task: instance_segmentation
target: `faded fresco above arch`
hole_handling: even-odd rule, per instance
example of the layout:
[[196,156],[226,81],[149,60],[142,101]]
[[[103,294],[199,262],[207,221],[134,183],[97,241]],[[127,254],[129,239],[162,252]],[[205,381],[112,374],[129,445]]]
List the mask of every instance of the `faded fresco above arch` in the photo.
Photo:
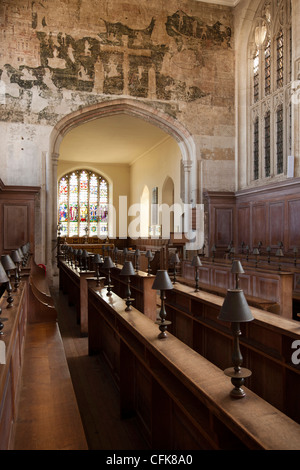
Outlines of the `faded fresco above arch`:
[[[141,29],[134,29],[121,22],[110,22],[101,17],[97,19],[98,30],[93,29],[90,34],[82,32],[56,31],[51,27],[52,23],[47,18],[48,12],[46,2],[42,8],[40,3],[32,2],[31,25],[23,26],[27,31],[16,50],[12,50],[10,63],[0,64],[1,79],[5,81],[7,97],[6,102],[8,107],[12,98],[23,96],[27,110],[31,105],[31,112],[38,114],[40,119],[55,120],[55,114],[64,114],[62,105],[57,106],[57,101],[61,102],[72,99],[65,91],[83,94],[89,93],[89,104],[99,102],[101,95],[117,97],[122,95],[149,100],[156,100],[165,103],[172,101],[187,103],[205,98],[209,92],[200,85],[204,71],[210,72],[209,55],[202,54],[203,50],[213,48],[230,49],[231,29],[229,23],[223,25],[219,20],[209,25],[198,17],[189,15],[179,10],[165,17],[165,23],[154,17],[149,18],[148,25]],[[16,56],[23,49],[24,62],[19,63]],[[13,110],[8,117],[12,120],[20,119]],[[74,110],[77,96],[72,97]],[[159,44],[158,39],[163,37],[165,42]],[[79,96],[78,103],[83,99]],[[160,34],[156,34],[159,27]]]

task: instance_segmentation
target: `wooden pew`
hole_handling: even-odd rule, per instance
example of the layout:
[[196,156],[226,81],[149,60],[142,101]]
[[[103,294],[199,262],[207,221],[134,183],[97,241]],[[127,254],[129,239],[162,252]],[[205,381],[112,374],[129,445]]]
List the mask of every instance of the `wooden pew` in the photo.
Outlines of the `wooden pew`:
[[44,269],[36,264],[32,259],[29,274],[29,300],[30,304],[29,317],[30,322],[39,322],[56,321],[57,317],[57,312],[52,298],[49,289],[47,277]]
[[[247,381],[247,386],[256,393],[300,424],[300,404],[298,398],[300,391],[300,365],[292,363],[293,345],[294,341],[300,341],[300,331],[299,322],[282,317],[250,306],[254,320],[246,323],[241,323],[241,331],[240,344],[243,357],[243,366],[252,370],[252,375]],[[218,317],[224,298],[202,290],[196,293],[193,287],[177,283],[172,290],[166,292],[166,303],[167,319],[172,322],[168,330],[186,344],[223,370],[231,365],[232,341],[232,335],[229,324],[219,321]]]
[[120,391],[120,413],[123,418],[136,415],[151,449],[179,449],[183,450],[202,449],[232,449],[236,450],[247,449],[283,450],[300,449],[300,426],[295,422],[251,391],[245,387],[246,397],[236,401],[229,396],[232,386],[229,380],[220,369],[171,334],[164,341],[157,338],[159,331],[156,324],[136,309],[129,312],[125,312],[123,299],[114,294],[108,298],[105,288],[96,289],[89,287],[89,354],[103,354],[106,358]]
[[[266,270],[249,266],[243,266],[245,272],[239,275],[239,282],[240,286],[244,291],[246,297],[251,304],[260,308],[268,310],[290,319],[293,319],[293,273],[285,271]],[[227,292],[226,290],[234,287],[235,283],[234,276],[231,272],[232,261],[224,262],[210,262],[202,259],[202,266],[198,269],[199,277],[199,282],[204,290],[218,294]],[[184,261],[181,275],[183,279],[191,280],[195,278],[194,269],[189,261]]]

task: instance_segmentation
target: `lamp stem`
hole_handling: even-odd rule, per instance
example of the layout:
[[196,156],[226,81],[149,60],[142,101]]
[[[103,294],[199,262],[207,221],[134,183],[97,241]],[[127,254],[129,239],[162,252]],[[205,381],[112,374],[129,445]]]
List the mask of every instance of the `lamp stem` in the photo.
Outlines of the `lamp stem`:
[[199,281],[198,270],[197,265],[195,268],[195,292],[198,292],[199,291],[199,287],[198,282]]
[[233,343],[233,351],[232,358],[234,369],[236,372],[240,372],[243,359],[242,355],[240,351],[239,340],[239,336],[241,336],[240,323],[238,322],[233,322],[231,326],[232,328],[234,345]]

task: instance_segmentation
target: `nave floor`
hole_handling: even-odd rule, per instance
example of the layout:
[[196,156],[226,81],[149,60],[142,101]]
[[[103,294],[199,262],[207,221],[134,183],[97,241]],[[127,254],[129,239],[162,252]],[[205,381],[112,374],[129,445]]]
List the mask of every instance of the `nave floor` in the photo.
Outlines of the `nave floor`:
[[69,306],[67,297],[55,286],[50,290],[58,312],[58,322],[64,346],[71,377],[89,449],[94,450],[142,450],[148,448],[137,427],[135,419],[121,420],[119,416],[119,394],[106,363],[101,356],[88,356],[88,339],[80,336],[80,328],[76,321],[76,315],[75,308]]

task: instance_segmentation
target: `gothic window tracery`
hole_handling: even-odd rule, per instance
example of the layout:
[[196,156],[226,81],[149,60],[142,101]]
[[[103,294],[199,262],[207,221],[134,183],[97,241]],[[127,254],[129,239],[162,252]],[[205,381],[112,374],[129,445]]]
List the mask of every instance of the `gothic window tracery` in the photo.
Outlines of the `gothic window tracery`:
[[65,175],[59,180],[58,187],[58,223],[60,227],[61,236],[96,236],[106,238],[108,234],[108,183],[102,176],[87,170],[78,170]]
[[291,0],[269,0],[261,3],[260,8],[257,12],[249,44],[250,50],[251,77],[250,114],[255,117],[251,121],[251,135],[249,135],[251,162],[249,169],[249,182],[256,181],[262,181],[268,178],[286,174],[287,157],[291,151],[291,108],[290,101],[291,79],[291,49],[292,45],[291,24]]

